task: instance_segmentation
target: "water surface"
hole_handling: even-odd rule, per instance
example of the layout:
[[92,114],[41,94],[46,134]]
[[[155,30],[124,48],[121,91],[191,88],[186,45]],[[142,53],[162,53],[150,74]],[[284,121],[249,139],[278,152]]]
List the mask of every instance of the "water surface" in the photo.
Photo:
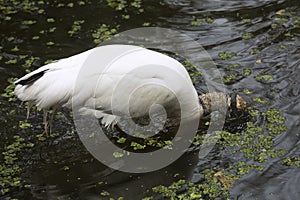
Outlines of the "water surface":
[[[228,195],[231,199],[299,199],[300,172],[297,166],[284,164],[287,158],[297,159],[300,155],[299,117],[300,109],[299,93],[300,59],[300,5],[298,0],[285,0],[277,1],[263,0],[221,1],[217,0],[209,1],[168,0],[164,1],[142,1],[141,7],[129,6],[120,10],[110,7],[106,1],[83,0],[65,3],[64,1],[28,1],[21,2],[1,0],[0,21],[1,47],[0,51],[1,93],[5,93],[4,89],[9,85],[8,78],[20,77],[30,70],[36,69],[46,61],[67,57],[94,47],[97,37],[93,33],[106,23],[107,33],[100,32],[100,39],[105,39],[104,35],[114,34],[113,28],[118,32],[144,26],[158,26],[181,31],[196,40],[205,48],[216,63],[224,77],[228,90],[245,93],[252,107],[261,112],[276,107],[285,118],[284,123],[287,129],[274,137],[274,149],[283,149],[286,153],[274,158],[269,157],[266,161],[261,163],[263,170],[252,169],[233,184]],[[6,153],[8,145],[16,143],[16,135],[35,145],[31,148],[22,148],[17,153],[17,159],[13,164],[22,167],[19,172],[14,173],[14,177],[19,177],[12,186],[0,187],[0,199],[103,199],[123,197],[127,199],[140,199],[147,196],[161,197],[150,188],[160,185],[168,185],[180,179],[187,179],[198,185],[205,182],[203,171],[207,169],[231,171],[230,166],[241,162],[254,162],[240,154],[233,155],[230,148],[216,148],[204,159],[198,160],[197,150],[188,152],[173,164],[159,171],[143,174],[128,174],[112,170],[104,166],[92,157],[85,149],[74,132],[74,128],[68,110],[63,110],[55,124],[54,131],[57,135],[44,141],[36,136],[42,132],[42,113],[33,111],[28,121],[30,127],[20,125],[20,121],[25,122],[26,110],[18,101],[11,101],[3,95],[0,99],[1,114],[0,127],[0,151]],[[224,129],[238,132],[245,130],[243,120],[247,119],[242,118],[242,122],[232,118],[232,123],[228,122]],[[256,125],[265,126],[267,122],[265,115],[259,115],[251,119]],[[202,85],[195,83],[199,93],[204,92]],[[225,54],[235,53],[233,57],[224,58]],[[4,163],[6,157],[2,154],[3,166],[12,167]],[[252,101],[257,97],[267,102]],[[178,194],[186,192],[183,188]],[[258,79],[260,75],[268,75]],[[205,200],[210,197],[204,195]],[[222,193],[219,198],[224,198]]]

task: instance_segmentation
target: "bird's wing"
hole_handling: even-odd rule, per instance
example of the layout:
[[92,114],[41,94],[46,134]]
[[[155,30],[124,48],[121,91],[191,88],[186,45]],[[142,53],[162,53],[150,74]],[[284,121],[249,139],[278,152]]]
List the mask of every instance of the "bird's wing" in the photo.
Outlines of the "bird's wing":
[[14,92],[20,100],[25,101],[33,102],[37,106],[43,108],[50,108],[56,106],[61,106],[67,103],[70,99],[74,83],[78,74],[78,72],[82,63],[89,54],[91,52],[87,51],[68,58],[61,59],[52,63],[45,65],[15,81],[16,87]]
[[[106,115],[105,111],[110,111],[112,115],[119,117],[125,116],[136,117],[140,117],[148,115],[150,107],[155,103],[170,108],[175,107],[176,101],[175,99],[181,99],[182,103],[187,104],[182,106],[189,106],[191,99],[191,92],[196,99],[197,95],[189,76],[183,65],[174,59],[162,54],[144,48],[140,48],[134,51],[119,57],[110,64],[101,75],[94,87],[93,93],[90,97],[85,99],[85,102],[82,107],[82,110],[86,109],[90,110],[95,109],[98,113]],[[78,96],[87,96],[86,94],[79,94]],[[86,82],[91,81],[90,77]],[[80,90],[83,93],[87,90]],[[129,109],[131,113],[127,113]],[[198,109],[196,106],[195,111]]]

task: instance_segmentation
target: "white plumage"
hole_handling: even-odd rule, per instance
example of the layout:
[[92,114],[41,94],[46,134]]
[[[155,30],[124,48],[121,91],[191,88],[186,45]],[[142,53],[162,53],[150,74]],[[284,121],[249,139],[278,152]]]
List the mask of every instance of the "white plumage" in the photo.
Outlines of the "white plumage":
[[[66,106],[71,99],[72,91],[79,71],[82,64],[91,52],[91,50],[66,58],[55,61],[49,64],[45,65],[15,81],[16,86],[15,93],[20,100],[23,101],[33,102],[36,106],[45,109],[49,109],[57,105]],[[41,77],[36,80],[30,81],[32,77],[43,72],[45,73]],[[21,84],[23,80],[24,84]],[[29,81],[29,83],[26,82]]]
[[[90,114],[102,119],[102,122],[106,125],[114,124],[118,117],[124,115],[129,115],[132,117],[141,117],[148,114],[150,108],[153,103],[159,104],[163,106],[171,106],[175,99],[179,99],[181,108],[189,110],[183,117],[189,117],[201,115],[203,111],[198,102],[198,98],[189,76],[183,65],[174,59],[163,54],[137,46],[127,45],[108,45],[95,48],[84,52],[46,65],[26,75],[15,82],[16,86],[15,93],[20,100],[29,102],[29,103],[46,110],[55,109],[61,106],[71,108],[76,104],[76,108],[80,109],[83,114]],[[89,63],[94,66],[89,69]],[[107,66],[102,66],[103,62]]]

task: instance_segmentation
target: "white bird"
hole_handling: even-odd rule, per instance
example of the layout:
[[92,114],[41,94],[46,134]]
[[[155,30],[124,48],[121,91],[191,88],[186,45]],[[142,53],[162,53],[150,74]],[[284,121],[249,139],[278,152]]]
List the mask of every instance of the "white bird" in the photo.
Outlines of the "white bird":
[[[95,48],[79,54],[43,66],[19,79],[15,82],[16,86],[15,93],[20,100],[28,102],[29,108],[33,105],[44,109],[44,118],[45,130],[47,130],[47,111],[51,109],[55,110],[60,107],[74,108],[75,103],[82,113],[95,115],[98,118],[102,118],[102,122],[107,126],[115,124],[117,117],[124,115],[129,115],[132,117],[140,117],[148,114],[150,107],[154,103],[164,106],[169,106],[174,100],[174,98],[181,98],[187,108],[191,111],[190,115],[200,115],[199,106],[191,103],[193,99],[187,98],[197,98],[197,94],[193,86],[189,76],[183,65],[174,59],[163,54],[140,47],[129,45],[109,45]],[[95,63],[95,67],[86,66],[90,62],[94,62],[94,58],[98,59]],[[117,86],[122,87],[121,91],[115,91]],[[113,108],[112,101],[117,101]],[[130,106],[130,114],[128,111],[129,104],[134,106]],[[52,121],[53,115],[52,114],[50,121]],[[101,76],[101,80],[99,82],[99,76]],[[132,98],[130,103],[128,98]],[[110,60],[114,60],[112,64]]]
[[[172,108],[173,104],[175,105],[177,99],[180,104],[180,108],[186,110],[182,117],[187,118],[201,117],[204,111],[202,107],[199,103],[198,95],[186,70],[183,65],[176,60],[166,55],[150,50],[141,47],[129,45],[108,45],[98,47],[70,57],[45,65],[15,81],[16,86],[15,93],[20,100],[28,102],[28,108],[34,105],[44,110],[44,122],[46,134],[48,129],[47,114],[49,110],[55,110],[60,107],[75,108],[83,114],[93,115],[97,118],[101,118],[103,124],[106,126],[114,125],[117,121],[119,117],[126,116],[137,118],[148,115],[149,110],[154,103],[166,107]],[[51,133],[51,126],[53,118],[53,113],[49,121]]]

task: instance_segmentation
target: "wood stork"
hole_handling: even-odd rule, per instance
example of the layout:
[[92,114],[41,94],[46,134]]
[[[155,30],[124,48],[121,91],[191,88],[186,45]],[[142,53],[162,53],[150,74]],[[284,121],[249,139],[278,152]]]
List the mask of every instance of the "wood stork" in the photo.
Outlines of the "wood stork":
[[[226,98],[227,103],[230,104],[230,99],[227,95],[219,93],[199,96],[203,105],[199,103],[197,92],[194,88],[188,73],[182,64],[176,60],[166,55],[151,50],[136,46],[128,45],[108,45],[94,48],[85,52],[47,64],[15,81],[16,87],[14,92],[20,100],[28,102],[28,113],[31,106],[34,105],[44,110],[44,122],[46,135],[48,132],[48,128],[52,126],[53,114],[51,115],[48,123],[47,116],[48,110],[55,110],[61,107],[73,108],[74,102],[83,108],[83,113],[88,113],[102,119],[102,123],[106,126],[114,125],[120,115],[128,114],[126,99],[122,99],[125,95],[127,99],[129,93],[134,93],[131,103],[131,114],[135,117],[141,117],[148,114],[149,109],[153,102],[165,106],[172,107],[173,98],[179,98],[189,110],[189,114],[202,117],[204,111],[204,107],[209,108],[212,103],[209,99],[215,96]],[[82,70],[90,61],[99,66],[104,62],[106,66],[99,70],[95,68]],[[166,87],[148,86],[147,82],[158,83]],[[117,92],[117,104],[112,105],[114,92]],[[115,91],[116,86],[122,87],[121,91]],[[235,97],[241,105],[240,96]],[[93,98],[93,107],[88,106]],[[197,97],[197,105],[189,102],[195,101]],[[165,88],[172,85],[171,91]],[[101,81],[99,82],[99,76],[101,76]],[[144,87],[137,87],[144,84]],[[177,78],[171,74],[176,74]],[[94,88],[93,85],[99,85]],[[142,67],[142,70],[137,70]]]

